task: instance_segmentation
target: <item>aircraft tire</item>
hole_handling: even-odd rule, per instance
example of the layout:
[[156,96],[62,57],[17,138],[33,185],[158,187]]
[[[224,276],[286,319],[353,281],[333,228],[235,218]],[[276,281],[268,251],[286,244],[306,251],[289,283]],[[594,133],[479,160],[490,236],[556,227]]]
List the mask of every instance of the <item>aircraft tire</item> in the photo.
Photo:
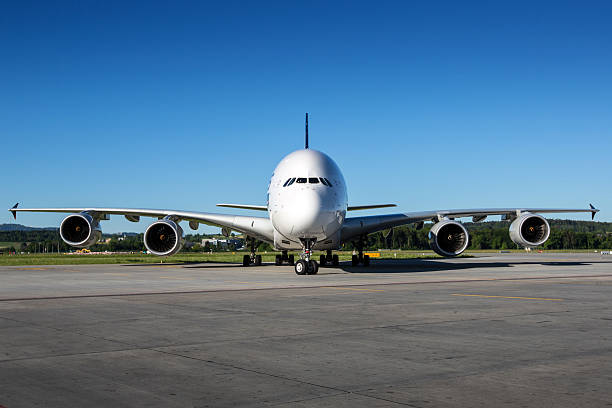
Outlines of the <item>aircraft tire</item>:
[[356,255],[352,255],[352,266],[357,266],[359,263],[359,257]]
[[332,257],[332,265],[335,267],[339,266],[339,258],[337,254],[334,254]]
[[293,266],[295,264],[295,260],[294,255],[289,255],[288,257],[288,261],[289,265]]
[[366,267],[370,265],[370,259],[369,255],[364,255],[363,260],[363,266],[367,266]]
[[243,258],[243,266],[245,266],[245,267],[250,265],[250,256],[248,255],[244,255]]
[[260,266],[262,263],[262,259],[261,255],[257,255],[255,256],[255,260],[254,264],[257,266]]
[[278,266],[282,265],[283,260],[281,255],[276,255],[275,260],[275,265]]
[[321,267],[325,267],[327,263],[327,260],[325,255],[320,255],[320,265]]
[[308,270],[308,274],[310,275],[314,275],[318,273],[319,266],[317,262],[313,260],[311,260],[310,262],[309,260]]
[[306,274],[308,270],[308,266],[306,261],[301,259],[295,263],[295,270],[296,274],[300,275],[304,275]]

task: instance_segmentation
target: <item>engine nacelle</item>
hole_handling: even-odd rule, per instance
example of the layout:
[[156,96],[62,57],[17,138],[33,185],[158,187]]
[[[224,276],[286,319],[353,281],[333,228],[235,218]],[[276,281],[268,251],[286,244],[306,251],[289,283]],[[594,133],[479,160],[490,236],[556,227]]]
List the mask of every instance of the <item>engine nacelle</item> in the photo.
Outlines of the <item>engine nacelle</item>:
[[167,219],[163,219],[155,222],[150,225],[145,232],[144,237],[144,243],[149,252],[159,256],[167,256],[175,254],[182,248],[184,241],[182,228],[178,224],[171,220]]
[[102,234],[98,219],[93,218],[90,214],[83,212],[85,213],[72,214],[64,218],[60,226],[60,235],[63,241],[68,244],[75,247],[88,247],[100,240]]
[[469,234],[463,225],[457,221],[449,220],[444,220],[434,224],[428,235],[430,247],[439,255],[447,257],[451,257],[459,255],[467,248],[469,241]]
[[509,234],[512,241],[517,244],[526,248],[536,247],[543,244],[549,238],[550,232],[550,227],[546,219],[539,215],[528,213],[524,213],[515,219],[511,224],[509,230]]

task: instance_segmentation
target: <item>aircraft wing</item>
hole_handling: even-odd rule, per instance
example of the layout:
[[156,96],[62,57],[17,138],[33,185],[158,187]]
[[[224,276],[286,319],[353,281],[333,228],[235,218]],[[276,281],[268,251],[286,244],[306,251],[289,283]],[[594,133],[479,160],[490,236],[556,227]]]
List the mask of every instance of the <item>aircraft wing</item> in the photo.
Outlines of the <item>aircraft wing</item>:
[[73,213],[87,212],[95,218],[102,219],[106,219],[106,215],[122,215],[131,221],[137,222],[141,216],[147,217],[162,218],[169,216],[179,221],[186,221],[220,227],[226,227],[231,229],[268,242],[273,242],[274,236],[272,224],[268,217],[237,216],[221,214],[162,209],[111,208],[96,208],[92,207],[74,208],[20,208],[16,205],[9,210],[16,219],[17,212],[40,212]]
[[494,215],[501,215],[511,219],[519,214],[526,212],[535,213],[568,213],[583,212],[592,213],[592,219],[599,210],[590,205],[589,209],[562,209],[540,208],[500,208],[466,209],[440,210],[417,212],[413,212],[375,216],[353,217],[346,218],[341,231],[341,240],[345,242],[355,237],[402,225],[427,221],[437,222],[445,218],[452,219],[466,217],[472,217],[472,221],[476,222],[484,220],[487,216]]

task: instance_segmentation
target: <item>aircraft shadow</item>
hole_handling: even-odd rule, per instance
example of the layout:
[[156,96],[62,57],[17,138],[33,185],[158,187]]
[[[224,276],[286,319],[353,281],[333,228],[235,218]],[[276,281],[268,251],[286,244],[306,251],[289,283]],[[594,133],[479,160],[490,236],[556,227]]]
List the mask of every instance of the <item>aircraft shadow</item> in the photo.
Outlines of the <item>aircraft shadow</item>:
[[[572,261],[557,261],[553,262],[539,261],[524,261],[510,262],[506,261],[494,262],[452,262],[440,260],[432,260],[416,259],[414,260],[381,260],[373,261],[368,267],[360,266],[353,266],[349,264],[342,264],[338,267],[346,273],[413,273],[439,271],[446,271],[485,268],[506,268],[516,266],[528,265],[549,266],[588,266],[592,263]],[[319,273],[326,270],[331,272],[332,268],[321,268]]]
[[[484,268],[505,268],[524,265],[553,266],[560,267],[590,266],[590,262],[564,261],[522,261],[510,262],[506,261],[492,262],[463,262],[440,260],[414,259],[394,260],[373,260],[369,267],[352,266],[350,262],[341,262],[338,267],[320,267],[319,273],[324,274],[342,273],[367,274],[410,273],[461,270]],[[122,264],[126,267],[145,266],[157,267],[162,266],[173,266],[191,269],[202,269],[243,268],[242,264],[238,263],[204,262],[200,261],[189,261],[185,262],[163,263],[144,263]],[[275,267],[274,263],[262,263],[262,267],[268,266]]]

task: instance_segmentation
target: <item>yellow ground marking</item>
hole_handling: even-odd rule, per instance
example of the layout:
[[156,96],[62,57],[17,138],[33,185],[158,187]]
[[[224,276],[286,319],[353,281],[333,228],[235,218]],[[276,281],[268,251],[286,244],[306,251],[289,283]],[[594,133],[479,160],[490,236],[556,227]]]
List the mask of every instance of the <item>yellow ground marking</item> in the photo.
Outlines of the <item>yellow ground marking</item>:
[[371,258],[378,258],[380,257],[380,253],[376,252],[365,252],[364,255],[368,255]]
[[507,296],[484,295],[474,294],[452,294],[452,296],[474,297],[491,298],[515,299],[522,300],[537,300],[558,301],[562,301],[565,299],[553,298],[549,298],[529,297]]
[[359,288],[341,287],[325,287],[328,289],[347,290],[359,291],[376,292],[383,292],[384,290],[369,289]]

